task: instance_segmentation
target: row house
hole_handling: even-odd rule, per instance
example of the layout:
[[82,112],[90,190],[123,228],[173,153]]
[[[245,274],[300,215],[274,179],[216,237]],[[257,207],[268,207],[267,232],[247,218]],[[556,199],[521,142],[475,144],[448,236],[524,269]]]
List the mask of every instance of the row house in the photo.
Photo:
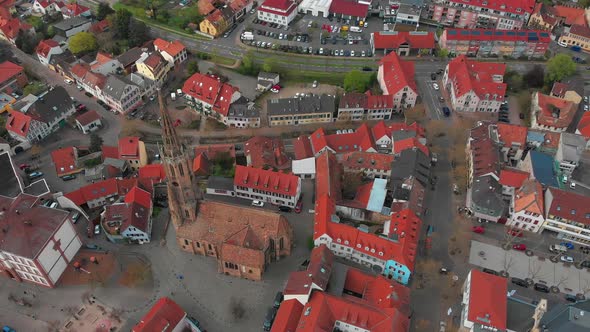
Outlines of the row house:
[[259,20],[271,23],[275,23],[286,26],[290,24],[293,20],[297,14],[298,1],[294,0],[266,0],[260,4],[257,10],[257,17]]
[[430,54],[436,46],[434,32],[418,31],[412,31],[408,32],[404,31],[380,31],[372,33],[371,32],[370,43],[373,54],[377,54],[378,51],[382,51],[384,56],[391,52],[394,52],[401,56],[417,55],[426,53]]
[[111,55],[103,52],[98,52],[95,59],[89,62],[90,67],[90,71],[104,75],[115,74],[119,74],[123,72],[123,68],[120,62],[115,58]]
[[391,95],[393,98],[393,106],[394,110],[399,111],[409,108],[414,107],[416,103],[418,95],[417,87],[414,78],[415,74],[414,63],[409,61],[402,61],[396,53],[392,52],[381,59],[377,75],[377,78],[384,95]]
[[[258,168],[270,168],[280,170],[284,170],[289,168],[291,164],[282,139],[274,136],[274,138],[261,136],[254,136],[245,142],[243,148],[247,166]],[[235,159],[235,150],[232,155]]]
[[97,73],[92,72],[89,64],[83,63],[77,63],[71,67],[70,74],[72,78],[76,81],[77,85],[83,88],[87,92],[99,99],[102,99],[102,90],[106,82],[107,78],[105,75]]
[[465,55],[461,55],[451,61],[446,67],[443,78],[443,84],[450,96],[452,106],[455,111],[476,112],[498,112],[501,105],[505,100],[506,90],[507,86],[503,81],[506,64],[482,62],[468,59]]
[[10,113],[6,121],[6,128],[11,137],[21,142],[28,142],[30,143],[40,141],[52,133],[60,129],[66,120],[75,113],[75,105],[66,90],[63,87],[59,86],[38,97],[31,98],[30,102],[22,101],[24,102],[14,104]]
[[573,120],[579,104],[557,97],[549,96],[537,91],[533,93],[531,103],[531,128],[556,132],[565,132]]
[[333,122],[333,117],[336,110],[336,97],[332,95],[314,95],[313,94],[288,98],[274,99],[269,99],[267,102],[268,121],[270,126],[289,125],[311,124],[316,123],[329,123]]
[[585,11],[583,8],[561,5],[547,4],[540,2],[536,5],[527,25],[532,28],[539,28],[551,31],[556,27],[562,25],[569,27],[575,24],[582,25],[587,25],[585,15]]
[[260,127],[261,122],[260,115],[260,111],[254,102],[247,101],[245,97],[240,97],[236,102],[231,104],[228,111],[227,115],[224,119],[225,123],[228,127],[243,128],[256,128]]
[[526,25],[530,16],[533,12],[535,4],[535,0],[518,0],[514,1],[502,0],[495,1],[481,0],[434,0],[428,7],[427,18],[438,23],[448,26],[460,28],[487,28],[503,30],[510,30],[519,29]]
[[236,165],[234,180],[234,190],[237,197],[253,200],[257,200],[275,205],[294,208],[301,196],[301,179],[295,175],[239,165]]
[[590,51],[590,28],[586,25],[574,24],[560,36],[559,41],[569,46],[575,46],[580,48],[585,51]]
[[26,75],[23,67],[9,61],[5,61],[0,64],[0,93],[10,94],[17,91],[21,91],[28,83],[28,79]]
[[388,179],[391,172],[391,166],[394,160],[394,155],[388,154],[374,153],[355,151],[357,152],[350,152],[342,155],[341,160],[345,172],[362,172],[364,176],[374,179],[375,178]]
[[346,93],[340,98],[337,114],[337,121],[354,121],[377,120],[390,120],[393,110],[393,95],[372,95],[370,91],[368,91],[364,94],[352,92]]
[[228,125],[228,117],[230,106],[242,97],[238,88],[226,83],[223,83],[217,79],[205,74],[195,73],[185,81],[182,90],[185,95],[185,98],[194,104],[194,107],[198,113],[203,114],[227,125]]
[[311,145],[313,156],[317,157],[319,155],[324,151],[328,151],[335,154],[341,154],[354,151],[377,152],[371,131],[367,125],[363,124],[353,132],[353,130],[340,132],[336,134],[327,135],[322,127],[320,128],[309,136],[309,140]]
[[3,212],[0,216],[0,225],[4,231],[0,233],[0,272],[8,278],[20,282],[24,281],[36,285],[50,288],[54,288],[69,265],[73,262],[76,255],[82,246],[82,242],[74,226],[70,212],[60,209],[51,208],[42,205],[44,198],[22,193],[15,197],[0,196],[0,206]]
[[440,49],[447,49],[450,54],[483,57],[503,57],[518,58],[522,57],[533,58],[543,58],[551,42],[551,36],[549,32],[532,30],[506,30],[484,29],[445,29],[439,40]]
[[581,245],[589,246],[590,242],[590,197],[582,195],[573,191],[566,191],[551,187],[546,190],[544,199],[545,205],[545,222],[542,229],[556,233],[559,240],[572,242]]
[[530,179],[525,181],[519,189],[514,192],[510,204],[509,217],[506,223],[506,225],[512,228],[530,232],[538,233],[542,228],[545,221],[544,206],[544,194],[542,186],[536,179]]
[[102,92],[102,97],[101,99],[115,111],[123,114],[128,113],[142,105],[142,96],[139,87],[125,78],[114,75],[109,75],[106,80]]
[[186,47],[178,40],[175,40],[171,42],[158,38],[156,38],[153,43],[155,50],[159,52],[168,62],[171,68],[178,68],[178,66],[187,60],[188,56]]

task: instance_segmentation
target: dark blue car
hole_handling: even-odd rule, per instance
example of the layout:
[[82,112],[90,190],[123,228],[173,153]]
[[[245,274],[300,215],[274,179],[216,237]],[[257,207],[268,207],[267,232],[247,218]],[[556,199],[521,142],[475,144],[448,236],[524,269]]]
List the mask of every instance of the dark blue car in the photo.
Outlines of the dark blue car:
[[442,111],[445,117],[449,117],[451,114],[451,113],[449,108],[445,106],[445,107],[442,108]]

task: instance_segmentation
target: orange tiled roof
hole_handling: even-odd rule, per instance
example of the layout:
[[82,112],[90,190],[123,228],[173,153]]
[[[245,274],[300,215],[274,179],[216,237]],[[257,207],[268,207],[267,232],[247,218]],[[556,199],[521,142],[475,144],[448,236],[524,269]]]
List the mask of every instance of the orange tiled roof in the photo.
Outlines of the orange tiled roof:
[[538,181],[532,179],[526,181],[519,190],[515,192],[514,208],[516,212],[524,210],[541,215],[544,215],[544,200],[543,189],[541,185]]

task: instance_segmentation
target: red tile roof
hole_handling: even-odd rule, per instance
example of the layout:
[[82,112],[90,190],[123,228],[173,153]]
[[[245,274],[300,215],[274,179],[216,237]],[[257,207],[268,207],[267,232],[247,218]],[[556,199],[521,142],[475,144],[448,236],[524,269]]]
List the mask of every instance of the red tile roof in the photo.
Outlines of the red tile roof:
[[140,156],[139,148],[140,144],[140,140],[139,137],[124,137],[119,139],[118,146],[119,159],[138,159]]
[[207,145],[199,145],[194,148],[194,152],[195,156],[201,154],[205,154],[206,157],[211,160],[216,159],[217,155],[223,153],[227,153],[230,157],[235,159],[236,155],[235,146],[234,144],[211,144]]
[[270,332],[294,332],[297,328],[298,323],[303,309],[303,305],[296,299],[290,299],[282,302],[277,313]]
[[[577,108],[577,104],[563,99],[546,95],[539,92],[536,92],[538,107],[539,105],[539,111],[536,115],[536,120],[539,125],[558,128],[567,128],[574,118]],[[558,109],[559,111],[558,117],[554,117],[554,109]]]
[[569,33],[574,35],[581,36],[586,38],[590,38],[590,27],[589,27],[585,25],[575,24],[571,26]]
[[434,32],[410,32],[396,31],[388,32],[382,31],[384,32],[377,32],[373,33],[374,47],[376,49],[396,49],[403,45],[407,44],[412,49],[433,49],[435,46]]
[[197,154],[193,161],[192,170],[195,174],[201,176],[205,176],[209,174],[209,160],[204,153]]
[[5,61],[1,63],[0,64],[0,85],[22,72],[23,72],[24,68],[20,66],[9,61]]
[[36,53],[41,56],[46,58],[48,55],[51,49],[55,47],[59,47],[59,45],[55,40],[51,39],[46,39],[48,40],[44,40],[40,41],[36,49]]
[[174,57],[186,49],[184,45],[178,40],[175,40],[171,42],[158,38],[157,37],[154,41],[154,45],[158,51],[159,49],[161,53],[162,52],[165,52]]
[[547,190],[551,193],[552,200],[548,199],[546,203],[550,204],[547,213],[548,215],[552,215],[567,220],[571,220],[586,225],[590,225],[590,196],[586,196],[570,191],[565,191],[551,187]]
[[533,180],[527,180],[518,191],[515,192],[514,204],[514,208],[515,212],[523,211],[524,210],[532,213],[536,213],[540,215],[544,215],[544,196],[543,189],[540,183],[536,180],[532,179]]
[[423,145],[417,137],[412,137],[405,139],[401,140],[397,140],[393,142],[393,151],[396,155],[407,149],[411,149],[416,148],[420,149],[426,156],[430,156],[429,149],[424,145]]
[[507,41],[522,42],[545,43],[550,43],[551,41],[550,32],[539,30],[508,30],[486,29],[445,29],[444,34],[446,40],[469,41],[473,40],[478,41]]
[[368,3],[362,3],[355,0],[332,0],[329,11],[333,14],[341,14],[341,15],[357,17],[362,18],[366,18],[368,13],[369,5]]
[[590,139],[590,112],[585,112],[582,116],[579,123],[578,122],[577,132],[578,134],[582,135],[588,139]]
[[224,116],[227,116],[233,94],[239,90],[235,87],[226,83],[222,83],[218,80],[207,75],[196,73],[185,81],[182,90],[186,94],[202,102],[213,105],[212,110]]
[[422,222],[420,218],[410,209],[407,208],[393,214],[392,215],[387,232],[389,239],[397,238],[397,243],[390,245],[389,256],[384,256],[388,259],[393,259],[405,265],[410,271],[414,271],[415,261],[417,256],[418,244]]
[[26,137],[31,124],[32,118],[27,115],[17,111],[12,111],[8,113],[8,118],[6,122],[6,129],[11,132],[15,134],[24,138]]
[[516,188],[520,188],[526,179],[530,178],[530,173],[516,169],[510,168],[506,168],[500,171],[499,183],[504,186]]
[[285,169],[291,167],[290,159],[286,154],[282,139],[280,138],[274,138],[259,136],[255,136],[248,140],[244,145],[244,152],[248,162],[248,166],[261,168],[266,166],[278,169]]
[[277,172],[250,167],[246,167],[241,165],[237,165],[235,170],[234,181],[234,185],[261,190],[289,196],[296,196],[300,181],[299,177],[292,174],[286,174],[281,172]]
[[370,91],[368,91],[364,94],[367,96],[366,105],[366,109],[370,110],[393,109],[393,95],[372,95]]
[[407,87],[416,93],[418,92],[416,84],[414,80],[415,71],[413,62],[401,60],[399,56],[394,52],[391,52],[380,60],[380,64],[383,74],[383,81],[387,88],[387,94],[393,95]]
[[121,179],[111,178],[105,180],[90,184],[80,188],[78,190],[67,193],[65,196],[73,201],[78,206],[85,204],[89,201],[95,200],[101,198],[118,195],[122,196],[126,194],[135,186],[139,186],[143,189],[152,192],[151,180],[134,178],[130,179]]
[[551,95],[562,98],[564,97],[569,88],[569,85],[565,83],[557,82],[556,81],[553,85],[551,92]]
[[528,127],[518,125],[502,123],[497,123],[497,129],[499,136],[500,141],[503,142],[504,147],[508,147],[509,148],[516,144],[520,145],[520,148],[523,149],[526,147],[526,140],[528,131]]
[[129,204],[136,203],[140,205],[149,210],[151,208],[152,204],[151,194],[147,191],[143,190],[136,186],[134,186],[125,196],[124,202]]
[[379,170],[390,171],[395,157],[391,154],[387,154],[364,152],[357,151],[344,154],[341,158],[341,164],[347,169],[354,169],[358,170],[365,169],[375,169]]
[[153,179],[157,182],[159,182],[165,179],[166,178],[165,169],[163,164],[149,164],[139,168],[139,178]]
[[77,79],[83,79],[88,71],[90,71],[90,65],[89,65],[85,63],[78,63],[73,66],[70,71]]
[[80,170],[76,164],[76,155],[75,148],[72,146],[59,149],[51,152],[51,156],[55,167],[56,173],[58,177],[69,174],[78,172]]
[[337,161],[335,155],[329,152],[324,152],[316,158],[316,197],[320,197],[326,195],[332,199],[338,201],[341,199],[341,175],[342,171],[341,166]]
[[94,110],[90,110],[76,117],[76,121],[77,121],[81,124],[79,125],[85,126],[93,122],[101,119],[100,115]]
[[100,33],[107,31],[109,29],[110,25],[109,21],[106,19],[104,19],[92,25],[89,30],[92,32],[97,34]]
[[186,315],[185,311],[180,306],[170,299],[166,297],[162,297],[155,303],[147,314],[143,317],[139,323],[132,328],[132,332],[146,332],[174,330],[179,323],[183,320]]
[[497,276],[474,269],[470,271],[471,277],[469,296],[468,316],[467,319],[472,322],[499,329],[505,331],[507,323],[507,279],[499,276]]
[[287,16],[293,12],[297,7],[297,2],[293,0],[266,0],[259,6],[258,10],[260,11],[278,15],[283,16]]
[[20,31],[28,31],[32,29],[32,27],[29,23],[22,22],[17,18],[8,19],[4,24],[0,26],[0,29],[5,36],[9,39],[14,40],[16,39]]
[[79,3],[67,3],[63,9],[62,7],[62,12],[66,14],[68,16],[73,17],[78,16],[86,12],[89,12],[90,10],[89,8],[78,4]]
[[119,151],[117,147],[109,146],[104,146],[104,144],[101,148],[102,152],[102,158],[103,160],[107,158],[118,159],[119,159]]
[[526,13],[530,14],[533,12],[535,4],[535,0],[497,0],[493,1],[485,0],[450,0],[450,2],[471,6],[486,8],[502,12],[506,12],[518,15],[523,15]]
[[364,301],[373,306],[380,308],[396,308],[407,316],[411,314],[410,301],[410,289],[392,280],[388,279],[381,275],[371,275],[355,268],[349,268],[347,271],[344,286],[345,294],[353,293],[355,295],[344,295],[343,298],[353,301]]
[[588,26],[585,18],[585,11],[583,8],[564,6],[560,5],[553,6],[555,12],[557,16],[565,18],[565,25],[579,25]]
[[500,163],[498,148],[490,136],[489,129],[489,123],[483,122],[485,123],[481,123],[470,131],[470,143],[471,149],[470,153],[473,160],[473,176],[476,177],[492,173],[498,175],[499,171]]
[[503,101],[506,90],[506,84],[499,82],[493,80],[497,78],[502,81],[505,71],[506,65],[499,63],[481,62],[469,59],[464,55],[460,55],[451,61],[448,65],[448,76],[453,85],[456,97],[460,97],[472,90],[480,99],[489,99],[499,101]]
[[317,154],[325,148],[329,148],[337,154],[355,151],[368,151],[374,148],[375,144],[371,132],[366,124],[362,124],[354,133],[349,133],[326,135],[322,127],[309,136],[312,148],[315,154]]
[[542,19],[542,21],[553,26],[557,23],[556,12],[553,5],[545,5],[545,4],[541,2],[536,4],[534,9],[532,15],[540,15]]
[[293,142],[293,143],[295,155],[295,159],[297,160],[304,159],[311,157],[314,155],[312,150],[311,143],[308,136],[304,135],[303,135],[299,137]]
[[308,268],[304,271],[299,271],[290,274],[283,292],[286,295],[309,295],[312,289],[319,289],[323,291],[327,289],[328,282],[330,278],[332,270],[332,266],[334,259],[334,255],[326,245],[322,244],[312,250]]

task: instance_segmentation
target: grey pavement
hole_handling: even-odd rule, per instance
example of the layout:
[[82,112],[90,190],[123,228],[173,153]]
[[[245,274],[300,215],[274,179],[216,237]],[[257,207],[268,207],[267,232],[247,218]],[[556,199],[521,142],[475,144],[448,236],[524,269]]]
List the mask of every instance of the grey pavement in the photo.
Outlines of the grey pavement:
[[578,269],[572,264],[565,264],[561,262],[554,263],[547,259],[527,255],[523,252],[514,250],[505,250],[496,246],[476,241],[472,241],[469,259],[470,264],[491,269],[497,271],[506,271],[510,277],[517,277],[523,279],[532,279],[536,282],[543,283],[550,287],[554,286],[559,288],[561,292],[574,295],[579,293],[586,294],[590,289],[590,274],[587,269]]

